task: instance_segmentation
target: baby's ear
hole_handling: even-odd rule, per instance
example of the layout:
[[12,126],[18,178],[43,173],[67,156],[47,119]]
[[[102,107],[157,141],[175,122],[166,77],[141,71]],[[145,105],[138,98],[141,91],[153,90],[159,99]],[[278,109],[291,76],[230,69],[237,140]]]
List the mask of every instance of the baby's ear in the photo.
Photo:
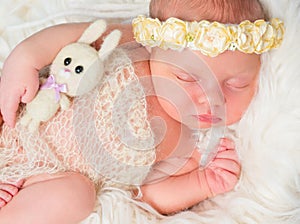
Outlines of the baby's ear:
[[105,32],[106,28],[106,22],[103,20],[97,20],[91,24],[83,33],[77,42],[89,44],[93,43],[95,41]]
[[98,53],[100,58],[104,59],[103,60],[107,58],[114,49],[118,46],[121,36],[121,31],[117,30],[113,30],[104,40],[102,45]]

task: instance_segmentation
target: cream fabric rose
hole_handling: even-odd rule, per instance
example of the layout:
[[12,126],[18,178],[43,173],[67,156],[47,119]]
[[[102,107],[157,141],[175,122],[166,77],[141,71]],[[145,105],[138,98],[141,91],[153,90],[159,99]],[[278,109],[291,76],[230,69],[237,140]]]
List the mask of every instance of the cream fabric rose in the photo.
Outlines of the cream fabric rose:
[[187,34],[187,27],[185,22],[176,18],[170,18],[162,25],[160,34],[162,40],[160,46],[163,49],[181,50],[185,48],[187,44],[186,36]]
[[197,36],[195,40],[195,45],[204,55],[208,55],[209,56],[214,57],[223,52],[226,50],[229,44],[230,36],[229,36],[226,28],[225,25],[216,22],[210,23],[207,21],[203,21],[199,23],[200,29],[200,31]]
[[257,45],[259,44],[260,40],[259,28],[254,25],[254,24],[247,20],[240,23],[238,31],[238,37],[237,48],[241,51],[245,53],[254,53],[255,50]]
[[239,24],[223,24],[216,22],[211,23],[205,20],[198,22],[188,22],[172,17],[161,23],[158,19],[147,18],[144,16],[140,16],[133,20],[133,30],[136,41],[145,46],[155,47],[157,46],[163,49],[182,50],[185,48],[189,48],[193,50],[200,50],[202,54],[212,57],[214,57],[220,54],[226,50],[238,50],[245,53],[255,53],[260,54],[273,48],[277,48],[283,40],[284,30],[283,22],[278,19],[272,19],[270,23],[263,20],[257,20],[253,23],[247,20],[244,21]]
[[260,40],[255,49],[255,53],[260,54],[269,50],[272,46],[274,42],[274,30],[272,26],[265,21],[263,20],[258,20],[254,22],[254,25],[258,28],[260,35]]
[[229,42],[230,42],[228,46],[228,50],[235,51],[237,49],[238,41],[238,26],[227,26],[227,31],[229,35],[230,39]]
[[191,22],[186,24],[187,26],[187,32],[186,36],[187,46],[188,47],[192,49],[193,49],[197,48],[195,46],[195,39],[199,31],[199,23],[195,21],[193,22]]
[[145,46],[155,47],[160,45],[160,37],[159,33],[161,28],[161,24],[159,20],[157,19],[146,18],[145,16],[139,16],[133,20],[132,23],[134,36],[137,42],[138,42]]
[[279,46],[282,42],[284,34],[285,31],[283,22],[280,20],[276,18],[273,18],[270,22],[270,23],[275,30],[274,41],[273,48],[278,48]]

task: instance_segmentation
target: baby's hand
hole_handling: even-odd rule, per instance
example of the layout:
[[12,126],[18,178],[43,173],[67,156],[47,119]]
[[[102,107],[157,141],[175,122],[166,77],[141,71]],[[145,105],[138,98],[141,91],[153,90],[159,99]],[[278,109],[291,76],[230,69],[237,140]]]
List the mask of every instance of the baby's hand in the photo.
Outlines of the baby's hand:
[[34,97],[37,91],[39,86],[38,71],[33,65],[34,63],[29,59],[31,58],[26,58],[26,54],[20,50],[16,48],[7,59],[4,64],[1,77],[0,88],[0,107],[4,122],[6,122],[10,127],[14,127],[16,118],[16,113],[18,109],[20,102],[26,103],[31,101]]
[[11,201],[13,197],[17,194],[20,188],[23,184],[24,181],[22,180],[20,181],[19,181],[15,184],[10,184],[0,183],[0,209],[6,205],[7,203]]
[[229,139],[225,138],[221,140],[219,147],[220,147],[218,153],[213,161],[209,165],[205,170],[205,173],[208,185],[213,196],[215,195],[224,193],[232,190],[237,183],[240,175],[241,169],[237,154],[236,154],[234,142]]

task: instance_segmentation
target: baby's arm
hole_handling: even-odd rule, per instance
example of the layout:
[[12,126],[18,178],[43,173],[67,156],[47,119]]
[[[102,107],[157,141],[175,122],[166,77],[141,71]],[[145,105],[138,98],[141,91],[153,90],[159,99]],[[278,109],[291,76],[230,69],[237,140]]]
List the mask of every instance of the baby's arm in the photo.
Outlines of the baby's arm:
[[39,86],[38,71],[46,65],[50,64],[60,49],[67,44],[76,40],[77,40],[84,30],[88,25],[88,23],[76,23],[72,24],[63,24],[47,28],[31,36],[20,43],[10,54],[4,64],[2,72],[0,87],[0,107],[3,119],[9,126],[13,127],[15,123],[16,112],[20,102],[26,103],[32,100],[36,93]]
[[[51,63],[61,48],[70,43],[76,41],[90,24],[91,23],[72,23],[68,24],[62,24],[47,28],[31,36],[20,43],[10,54],[4,64],[2,72],[0,87],[0,108],[3,119],[9,126],[14,127],[15,123],[16,112],[20,102],[26,103],[31,101],[37,92],[39,86],[38,71],[45,66]],[[103,36],[96,41],[95,46],[97,49],[101,44],[104,36],[106,36],[112,29],[119,29],[122,33],[122,37],[120,44],[134,40],[131,28],[131,24],[110,24]]]
[[169,177],[162,181],[155,183],[142,186],[141,190],[143,195],[142,200],[150,204],[160,212],[166,214],[186,209],[204,200],[215,195],[227,192],[233,189],[237,182],[240,174],[240,165],[232,142],[227,139],[223,139],[220,145],[219,151],[216,157],[209,165],[206,169],[202,170],[198,168],[199,154],[194,153],[192,158],[187,163],[178,173]]

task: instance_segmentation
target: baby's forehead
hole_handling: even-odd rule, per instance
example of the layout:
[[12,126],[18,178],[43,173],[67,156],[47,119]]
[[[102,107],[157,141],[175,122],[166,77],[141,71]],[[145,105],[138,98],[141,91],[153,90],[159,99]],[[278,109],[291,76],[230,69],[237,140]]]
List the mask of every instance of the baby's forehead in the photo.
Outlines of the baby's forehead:
[[192,74],[207,73],[211,72],[213,73],[232,76],[235,75],[242,75],[244,76],[248,74],[256,73],[260,66],[260,55],[254,54],[247,54],[237,51],[227,51],[215,57],[205,56],[200,51],[184,50],[180,52],[169,50],[155,49],[152,53],[152,60],[164,63],[168,67],[176,72],[176,71],[188,73]]

